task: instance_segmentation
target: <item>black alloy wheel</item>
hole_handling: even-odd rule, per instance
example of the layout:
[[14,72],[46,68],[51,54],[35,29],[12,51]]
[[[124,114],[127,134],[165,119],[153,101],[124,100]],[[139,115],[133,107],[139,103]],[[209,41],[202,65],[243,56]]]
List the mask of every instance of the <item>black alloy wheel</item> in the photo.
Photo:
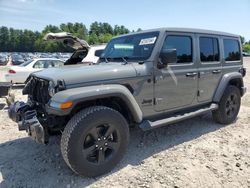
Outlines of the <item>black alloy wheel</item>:
[[66,126],[63,132],[61,140],[61,151],[64,159],[68,166],[75,172],[81,175],[91,177],[95,177],[101,175],[110,171],[117,165],[124,155],[126,151],[128,145],[129,139],[129,127],[127,122],[125,118],[117,111],[113,109],[107,107],[101,106],[94,106],[82,110],[73,116]]
[[113,155],[118,151],[121,139],[121,138],[118,131],[115,126],[115,125],[110,124],[107,124],[103,125],[99,125],[91,129],[87,134],[84,140],[83,147],[83,154],[87,161],[91,162],[92,163],[96,163],[100,164],[112,158],[112,154]]

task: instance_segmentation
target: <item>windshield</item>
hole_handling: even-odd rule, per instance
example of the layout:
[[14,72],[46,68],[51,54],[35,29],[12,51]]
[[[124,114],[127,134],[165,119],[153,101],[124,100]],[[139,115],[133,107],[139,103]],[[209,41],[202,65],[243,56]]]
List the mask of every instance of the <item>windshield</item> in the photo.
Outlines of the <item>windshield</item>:
[[20,55],[12,55],[12,59],[17,59],[15,60],[22,59],[24,58]]
[[113,61],[117,59],[136,60],[140,60],[142,61],[148,59],[151,55],[153,49],[155,45],[159,32],[147,32],[149,33],[136,34],[132,35],[124,36],[117,38],[112,39],[108,44],[106,48],[101,56],[101,59],[104,59]]

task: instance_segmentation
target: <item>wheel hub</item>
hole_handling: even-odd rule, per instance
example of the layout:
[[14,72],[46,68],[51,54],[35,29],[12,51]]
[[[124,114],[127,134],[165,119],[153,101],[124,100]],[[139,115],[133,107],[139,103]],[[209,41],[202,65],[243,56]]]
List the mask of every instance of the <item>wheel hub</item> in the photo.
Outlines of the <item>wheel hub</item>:
[[226,111],[226,112],[228,116],[233,116],[236,111],[236,108],[237,104],[235,95],[230,95],[227,100]]
[[86,159],[90,162],[95,163],[102,163],[112,156],[119,148],[119,144],[120,140],[118,137],[117,131],[115,126],[114,125],[110,125],[104,124],[106,125],[101,125],[97,126],[90,130],[86,137],[84,141],[83,148],[83,154]]
[[108,146],[108,142],[106,137],[98,137],[97,141],[96,142],[96,148],[100,150],[105,150]]

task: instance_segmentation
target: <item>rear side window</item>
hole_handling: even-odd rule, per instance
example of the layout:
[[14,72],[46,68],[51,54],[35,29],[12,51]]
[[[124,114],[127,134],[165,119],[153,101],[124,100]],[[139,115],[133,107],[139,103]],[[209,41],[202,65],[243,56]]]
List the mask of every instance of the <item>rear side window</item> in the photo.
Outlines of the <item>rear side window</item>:
[[64,62],[60,61],[53,61],[54,65],[53,67],[59,67],[64,65]]
[[200,45],[200,58],[201,62],[210,62],[219,61],[219,49],[218,40],[217,38],[207,37],[200,37],[199,41]]
[[177,53],[177,63],[188,63],[192,62],[192,38],[188,36],[177,36],[169,35],[171,36],[167,36],[164,42],[163,49],[176,49]]
[[223,40],[224,46],[224,53],[225,61],[235,61],[240,60],[240,46],[238,40],[232,39],[225,39]]
[[44,68],[44,61],[37,61],[34,65],[33,67],[36,68]]

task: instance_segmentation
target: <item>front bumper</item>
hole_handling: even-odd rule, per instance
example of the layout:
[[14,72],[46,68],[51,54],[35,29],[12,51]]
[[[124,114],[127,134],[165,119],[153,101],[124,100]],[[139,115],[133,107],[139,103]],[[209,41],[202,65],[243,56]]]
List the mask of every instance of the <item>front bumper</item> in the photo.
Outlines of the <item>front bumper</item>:
[[37,113],[36,111],[31,109],[31,108],[27,103],[21,102],[14,102],[16,103],[10,105],[8,113],[9,117],[10,118],[19,125],[18,126],[19,131],[26,130],[29,136],[31,136],[32,139],[39,143],[46,144],[48,143],[48,139],[45,135],[45,131],[44,128],[39,121],[37,117]]

